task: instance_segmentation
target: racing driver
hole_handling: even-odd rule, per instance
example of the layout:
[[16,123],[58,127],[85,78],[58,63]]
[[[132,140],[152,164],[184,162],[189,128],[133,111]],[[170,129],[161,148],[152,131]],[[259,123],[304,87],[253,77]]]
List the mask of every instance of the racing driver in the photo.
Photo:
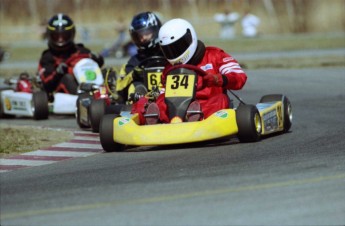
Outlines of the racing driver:
[[76,44],[74,41],[76,30],[75,25],[71,18],[67,15],[60,13],[53,16],[48,22],[47,29],[48,49],[44,50],[39,61],[38,70],[38,74],[42,82],[43,87],[51,101],[53,92],[60,92],[64,93],[77,94],[78,84],[72,73],[73,66],[65,64],[70,58],[91,58],[97,62],[100,67],[103,65],[104,61],[102,56],[98,56],[93,53],[81,43]]
[[117,81],[116,86],[117,91],[123,99],[124,102],[128,101],[128,89],[131,83],[135,81],[140,81],[142,80],[141,76],[142,70],[139,66],[140,62],[150,57],[157,56],[163,56],[163,54],[158,43],[158,33],[162,23],[161,22],[157,15],[152,12],[148,11],[137,14],[133,17],[130,26],[129,31],[132,40],[138,48],[137,54],[131,57],[125,65],[123,65],[119,73],[120,77]]
[[[207,117],[219,110],[230,107],[230,101],[227,95],[227,89],[236,90],[242,89],[247,80],[247,76],[238,63],[234,58],[223,50],[217,47],[206,47],[202,41],[198,40],[197,35],[192,25],[184,19],[177,18],[168,21],[162,26],[159,32],[159,43],[162,50],[169,63],[165,68],[163,72],[162,82],[164,86],[165,81],[164,72],[174,65],[181,64],[187,64],[194,65],[208,73],[204,76],[198,76],[198,82],[196,94],[196,100],[190,104],[189,109],[200,113],[188,118],[187,121],[197,121]],[[154,124],[158,122],[167,123],[169,122],[166,104],[164,100],[164,92],[158,96],[157,101],[148,104],[148,100],[143,97],[138,102],[133,105],[132,113],[139,113],[140,124]],[[152,117],[145,119],[144,114],[157,115],[157,118]]]

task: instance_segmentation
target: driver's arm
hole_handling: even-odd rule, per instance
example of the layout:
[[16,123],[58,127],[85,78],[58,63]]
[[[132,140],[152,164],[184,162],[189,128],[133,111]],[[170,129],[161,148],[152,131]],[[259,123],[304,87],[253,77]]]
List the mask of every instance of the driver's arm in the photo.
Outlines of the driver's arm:
[[119,74],[119,78],[116,83],[116,91],[120,91],[124,90],[127,86],[131,84],[133,80],[132,77],[133,70],[128,73],[126,73],[127,64],[123,64],[121,68]]

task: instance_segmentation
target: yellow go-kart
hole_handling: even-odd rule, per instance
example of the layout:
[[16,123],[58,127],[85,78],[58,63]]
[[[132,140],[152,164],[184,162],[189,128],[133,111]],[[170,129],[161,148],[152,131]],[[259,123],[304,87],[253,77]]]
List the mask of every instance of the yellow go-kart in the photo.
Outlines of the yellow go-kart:
[[[99,128],[102,117],[106,114],[117,114],[123,111],[130,109],[133,101],[137,101],[141,97],[154,90],[156,90],[158,94],[159,92],[161,81],[161,75],[165,65],[167,64],[167,60],[162,56],[151,56],[139,62],[138,67],[142,69],[142,72],[138,78],[130,84],[128,90],[122,94],[109,92],[111,96],[121,96],[119,100],[127,99],[127,100],[126,103],[120,103],[123,101],[114,101],[109,98],[94,98],[89,106],[89,109],[83,113],[88,116],[85,121],[89,123],[91,127],[93,132],[99,132]],[[125,87],[128,86],[128,75],[123,82],[119,85],[120,81],[119,79],[115,82],[119,83],[117,85]],[[126,99],[120,95],[129,95]],[[112,90],[106,86],[108,90]]]
[[173,67],[167,72],[166,80],[165,101],[168,107],[170,123],[147,125],[140,125],[138,114],[123,116],[114,114],[104,115],[101,122],[100,129],[100,139],[103,149],[107,152],[117,152],[124,151],[127,146],[156,146],[198,142],[229,137],[235,135],[239,138],[240,142],[254,142],[259,141],[261,137],[269,134],[289,131],[292,121],[292,109],[291,104],[287,97],[280,94],[276,94],[263,96],[258,104],[254,105],[246,104],[238,97],[234,94],[235,97],[239,99],[240,103],[236,108],[228,107],[230,108],[220,110],[203,120],[192,122],[186,122],[186,117],[188,106],[194,100],[197,84],[197,76],[205,74],[201,69],[191,65],[179,65]]

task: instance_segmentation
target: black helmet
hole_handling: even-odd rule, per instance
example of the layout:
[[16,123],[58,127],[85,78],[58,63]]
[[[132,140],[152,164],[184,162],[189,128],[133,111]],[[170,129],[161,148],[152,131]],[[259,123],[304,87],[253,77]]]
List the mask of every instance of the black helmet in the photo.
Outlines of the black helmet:
[[133,17],[129,30],[132,39],[139,49],[146,49],[155,47],[158,43],[158,33],[161,26],[161,22],[157,16],[154,13],[150,12],[146,12],[138,14],[137,15]]
[[48,42],[49,46],[50,46],[55,49],[63,49],[68,45],[74,42],[75,32],[75,26],[71,18],[64,14],[60,13],[56,15],[55,15],[48,21],[47,32]]

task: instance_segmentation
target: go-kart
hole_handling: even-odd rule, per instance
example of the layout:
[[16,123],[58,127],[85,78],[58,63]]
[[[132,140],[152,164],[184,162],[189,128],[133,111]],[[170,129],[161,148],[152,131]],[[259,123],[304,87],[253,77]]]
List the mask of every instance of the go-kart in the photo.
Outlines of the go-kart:
[[[116,92],[112,91],[113,87],[116,82],[116,72],[111,68],[109,68],[102,70],[99,68],[97,63],[90,59],[84,59],[76,64],[76,67],[82,66],[83,70],[75,71],[75,75],[80,85],[79,88],[79,93],[76,102],[76,111],[75,111],[77,123],[79,127],[84,129],[89,128],[94,128],[94,120],[91,120],[95,117],[98,117],[99,112],[98,108],[102,107],[97,104],[90,105],[95,101],[100,101],[106,105],[117,102],[118,96]],[[103,105],[102,108],[103,111]]]
[[108,97],[102,98],[94,98],[91,102],[88,112],[89,119],[88,120],[93,132],[99,132],[99,128],[100,122],[104,114],[110,114],[123,112],[127,112],[131,107],[131,103],[138,100],[140,97],[144,96],[150,92],[153,93],[159,94],[161,87],[161,75],[165,65],[166,65],[167,61],[163,56],[151,56],[141,61],[138,65],[142,70],[140,77],[131,84],[128,89],[128,102],[123,104],[113,100],[114,99]]
[[37,120],[46,119],[48,118],[49,114],[48,98],[46,92],[38,90],[38,86],[35,78],[30,78],[29,73],[21,73],[18,79],[8,79],[4,82],[8,86],[0,91],[0,118],[9,118],[17,116],[32,117]]
[[[35,119],[47,119],[50,113],[54,114],[73,115],[78,115],[76,105],[78,95],[57,92],[52,94],[53,96],[51,101],[48,101],[48,94],[44,91],[39,77],[30,78],[26,72],[21,74],[26,74],[25,78],[21,77],[18,79],[10,79],[6,81],[8,87],[2,90],[0,94],[0,117],[19,116],[25,116],[32,117]],[[86,54],[72,57],[64,63],[68,66],[68,72],[72,74],[75,77],[70,76],[66,77],[71,80],[68,84],[73,83],[75,78],[79,86],[78,93],[85,93],[90,86],[94,90],[95,90],[93,86],[100,87],[104,82],[101,70],[96,62],[88,57]]]
[[[259,141],[261,137],[269,134],[289,131],[292,121],[292,111],[291,104],[287,97],[280,94],[276,94],[263,96],[257,105],[245,104],[238,96],[233,93],[240,103],[236,108],[229,108],[220,110],[214,113],[210,116],[200,121],[188,122],[186,116],[192,112],[188,112],[189,105],[194,101],[197,84],[197,78],[198,74],[202,76],[206,74],[203,70],[191,65],[179,65],[173,67],[166,73],[165,102],[168,108],[170,123],[147,125],[140,125],[139,120],[139,115],[135,114],[127,116],[121,116],[117,114],[108,114],[103,117],[100,126],[100,141],[103,148],[106,152],[117,152],[124,151],[127,146],[145,146],[168,145],[186,143],[198,142],[228,137],[237,136],[240,142],[254,142]],[[151,115],[144,115],[145,118]]]

